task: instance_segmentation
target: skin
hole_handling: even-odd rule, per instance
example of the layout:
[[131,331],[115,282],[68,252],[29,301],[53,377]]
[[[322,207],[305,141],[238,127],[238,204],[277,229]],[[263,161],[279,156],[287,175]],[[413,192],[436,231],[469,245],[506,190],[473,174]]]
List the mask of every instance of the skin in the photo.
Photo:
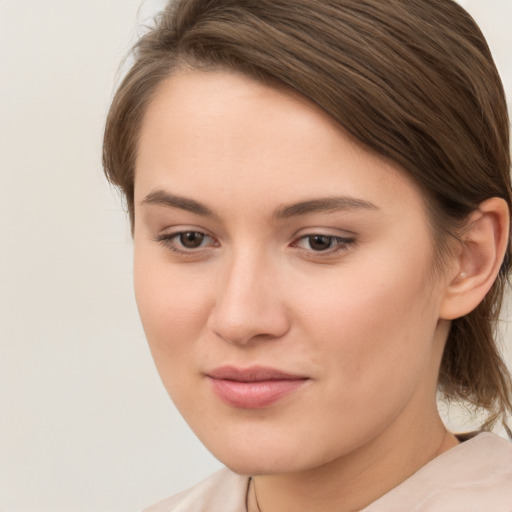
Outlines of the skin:
[[[357,144],[314,105],[290,91],[268,87],[236,74],[223,71],[205,72],[187,70],[163,82],[149,106],[140,132],[135,181],[135,249],[134,272],[136,297],[145,332],[162,381],[179,410],[206,447],[222,462],[240,474],[257,475],[254,479],[262,512],[345,511],[363,508],[458,441],[443,427],[436,408],[437,375],[450,321],[442,316],[448,300],[453,301],[453,282],[460,270],[460,252],[449,259],[442,275],[434,270],[432,233],[421,192],[399,167]],[[232,407],[218,398],[205,374],[224,364],[244,368],[257,364],[308,377],[301,388],[270,406],[254,410]],[[286,207],[295,203],[335,197],[351,199],[319,211]],[[182,232],[204,234],[196,248],[184,248]],[[319,240],[329,248],[317,251]]]

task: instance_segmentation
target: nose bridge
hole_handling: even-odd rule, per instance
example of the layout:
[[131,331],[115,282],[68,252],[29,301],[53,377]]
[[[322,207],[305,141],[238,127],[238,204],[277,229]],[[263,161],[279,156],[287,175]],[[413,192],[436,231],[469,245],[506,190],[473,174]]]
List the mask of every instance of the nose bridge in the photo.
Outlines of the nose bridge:
[[215,306],[212,312],[211,327],[217,335],[232,343],[244,344],[257,337],[275,338],[283,335],[288,330],[288,321],[277,279],[277,271],[275,262],[264,251],[248,247],[241,247],[233,251],[226,259],[223,270],[218,277],[218,285]]

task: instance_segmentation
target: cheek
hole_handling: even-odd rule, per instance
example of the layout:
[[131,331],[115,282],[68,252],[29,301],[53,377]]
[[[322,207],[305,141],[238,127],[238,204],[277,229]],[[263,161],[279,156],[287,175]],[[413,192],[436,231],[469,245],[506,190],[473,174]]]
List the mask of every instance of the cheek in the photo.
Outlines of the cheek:
[[[336,376],[337,385],[346,385],[352,390],[360,389],[361,393],[373,392],[381,386],[390,388],[401,381],[417,378],[430,362],[430,355],[437,322],[435,302],[428,279],[417,271],[410,271],[402,266],[393,271],[387,265],[371,271],[357,272],[356,268],[348,268],[339,275],[339,281],[333,279],[329,286],[321,289],[310,289],[297,309],[308,312],[308,321],[303,323],[302,329],[307,330],[308,338],[317,340],[318,355],[330,369],[330,373]],[[386,268],[388,272],[382,272],[382,268]]]
[[200,287],[193,279],[189,279],[178,269],[173,270],[168,263],[153,259],[152,261],[143,254],[138,254],[136,249],[134,263],[134,285],[138,309],[151,353],[162,382],[169,395],[180,411],[188,418],[191,414],[189,410],[198,400],[197,396],[200,354],[196,341],[201,338],[207,320],[209,307],[208,286],[203,282]]
[[171,265],[136,248],[134,262],[134,283],[137,305],[148,343],[163,380],[165,380],[166,373],[172,369],[185,369],[184,358],[192,358],[192,346],[204,328],[208,317],[209,305],[211,301],[208,290],[212,288],[203,280],[199,285],[192,277],[188,278],[187,273],[178,268],[173,269]]
[[333,282],[328,291],[310,290],[307,296],[317,298],[305,300],[300,309],[311,313],[301,326],[308,340],[315,340],[312,358],[322,373],[318,382],[322,392],[315,395],[314,413],[327,417],[325,423],[336,425],[334,430],[327,427],[323,433],[324,438],[336,439],[340,432],[344,432],[345,439],[356,444],[387,427],[415,394],[423,395],[423,390],[428,389],[435,371],[432,356],[432,345],[436,326],[435,313],[425,280],[411,273],[384,275],[380,271],[371,275],[366,273],[367,280],[353,271],[343,279],[343,289]]

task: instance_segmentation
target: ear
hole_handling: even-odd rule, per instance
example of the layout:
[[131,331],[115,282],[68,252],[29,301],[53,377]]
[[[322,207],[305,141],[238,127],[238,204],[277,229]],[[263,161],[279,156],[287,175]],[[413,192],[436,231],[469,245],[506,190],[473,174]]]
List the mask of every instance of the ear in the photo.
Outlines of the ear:
[[508,205],[503,199],[495,197],[485,201],[480,206],[468,219],[467,226],[462,236],[461,245],[456,255],[454,264],[451,268],[451,273],[440,311],[440,319],[451,320],[463,316],[474,310],[483,299],[493,284],[497,276],[507,248],[510,226],[510,221]]

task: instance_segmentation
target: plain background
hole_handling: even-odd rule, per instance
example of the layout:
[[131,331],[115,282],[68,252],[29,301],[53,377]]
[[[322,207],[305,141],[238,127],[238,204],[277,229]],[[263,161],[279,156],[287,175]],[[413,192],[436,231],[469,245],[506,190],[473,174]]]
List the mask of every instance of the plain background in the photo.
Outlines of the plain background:
[[[105,114],[119,76],[119,63],[152,15],[164,4],[163,0],[0,0],[0,434],[0,511],[71,512],[134,511],[190,485],[220,466],[195,439],[171,404],[154,369],[136,311],[131,282],[131,239],[119,196],[106,185],[100,165],[101,139]],[[508,92],[512,99],[512,0],[468,0],[463,2],[481,25],[490,42]],[[510,348],[512,336],[504,335]]]

